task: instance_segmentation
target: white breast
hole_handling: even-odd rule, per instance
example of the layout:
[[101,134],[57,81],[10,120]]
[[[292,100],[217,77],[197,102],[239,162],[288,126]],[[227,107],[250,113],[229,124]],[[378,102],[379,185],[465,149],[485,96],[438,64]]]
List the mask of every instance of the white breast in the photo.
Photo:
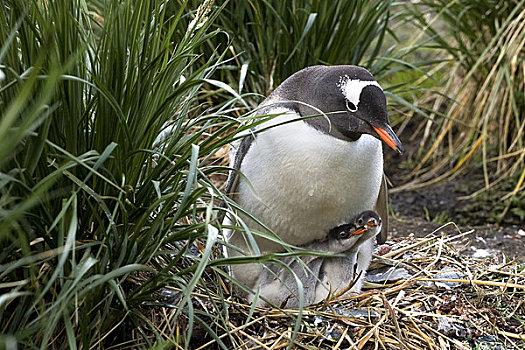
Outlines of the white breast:
[[[302,121],[298,121],[272,128],[259,134],[247,153],[242,163],[241,170],[252,186],[241,180],[237,189],[236,201],[245,209],[268,226],[286,242],[296,245],[300,245],[324,238],[330,229],[348,221],[361,211],[373,209],[377,200],[383,172],[382,150],[380,141],[369,135],[362,135],[360,139],[354,142],[347,142],[322,133]],[[287,111],[287,113],[268,122],[264,126],[298,118],[295,112]],[[277,251],[283,249],[269,241],[257,240],[261,251]]]

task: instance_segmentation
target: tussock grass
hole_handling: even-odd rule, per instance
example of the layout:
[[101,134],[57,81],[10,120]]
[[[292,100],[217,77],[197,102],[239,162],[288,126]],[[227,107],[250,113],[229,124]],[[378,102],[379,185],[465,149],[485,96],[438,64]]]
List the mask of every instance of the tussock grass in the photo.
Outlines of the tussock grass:
[[[16,344],[25,348],[102,348],[132,341],[149,346],[163,338],[150,339],[147,335],[153,326],[139,310],[155,291],[170,282],[190,294],[209,260],[191,261],[193,268],[171,274],[168,267],[158,265],[161,258],[173,266],[183,265],[185,251],[195,237],[208,237],[208,255],[217,240],[217,230],[212,224],[213,198],[221,195],[208,178],[218,167],[210,158],[233,137],[224,134],[237,122],[224,114],[219,105],[213,111],[197,104],[199,88],[222,61],[220,51],[205,57],[194,49],[216,33],[208,27],[218,12],[201,11],[192,27],[181,25],[180,18],[188,9],[183,6],[172,12],[165,1],[88,2],[78,1],[10,1],[0,4],[0,18],[5,25],[0,26],[0,67],[2,74],[0,85],[0,163],[1,167],[0,206],[0,329],[2,345]],[[191,308],[179,311],[191,314]]]
[[[522,209],[525,202],[525,122],[523,117],[525,113],[524,93],[525,85],[524,63],[525,28],[524,24],[525,2],[516,0],[503,2],[481,1],[423,1],[410,6],[410,21],[431,37],[430,46],[447,54],[451,62],[444,67],[443,84],[439,95],[433,93],[422,98],[421,103],[431,105],[433,110],[430,114],[432,121],[424,121],[417,134],[420,139],[421,153],[411,175],[418,178],[403,188],[417,188],[454,176],[469,164],[479,163],[483,173],[484,182],[474,195],[492,188],[500,182],[511,179],[512,189],[500,197],[500,201],[504,201],[504,208],[498,215],[500,222],[509,214],[524,219],[525,213]],[[442,114],[446,118],[434,118]]]
[[347,64],[359,65],[368,69],[382,85],[387,92],[392,108],[417,108],[408,100],[403,98],[403,92],[412,90],[412,81],[397,81],[391,84],[385,83],[398,73],[405,73],[420,77],[425,75],[425,71],[437,63],[432,59],[409,62],[408,57],[415,51],[420,48],[421,44],[409,46],[401,44],[390,28],[390,23],[402,15],[400,4],[393,1],[334,1],[336,2],[296,0],[290,2],[258,0],[246,2],[229,1],[216,22],[217,27],[226,32],[227,38],[221,35],[212,37],[202,49],[206,52],[228,43],[228,63],[215,73],[214,77],[219,81],[228,82],[229,88],[240,94],[246,92],[251,94],[245,97],[245,102],[252,108],[256,106],[285,79],[294,73],[308,66],[322,64],[330,65]]
[[232,35],[232,44],[230,48],[243,77],[230,76],[227,81],[239,81],[239,92],[243,88],[251,92],[258,92],[266,96],[286,78],[304,67],[317,64],[354,64],[370,62],[380,55],[378,51],[383,41],[387,28],[391,1],[338,1],[330,3],[322,1],[297,1],[289,2],[256,0],[251,2],[231,2],[227,4],[224,11],[217,24],[228,33]]

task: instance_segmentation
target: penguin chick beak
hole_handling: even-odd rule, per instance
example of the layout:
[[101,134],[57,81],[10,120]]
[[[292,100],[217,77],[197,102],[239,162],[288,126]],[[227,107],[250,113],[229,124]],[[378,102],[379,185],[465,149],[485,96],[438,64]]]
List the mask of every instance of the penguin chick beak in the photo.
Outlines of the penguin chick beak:
[[364,233],[369,229],[365,226],[363,227],[361,227],[356,230],[355,231],[351,233],[351,237],[352,236],[360,235]]
[[367,227],[375,227],[379,225],[376,219],[372,218],[367,222],[368,223],[364,226]]
[[372,125],[372,127],[384,142],[390,147],[394,150],[400,153],[404,153],[404,149],[401,142],[396,135],[389,125],[387,124],[385,128],[382,128],[376,127]]
[[363,226],[360,227],[350,234],[350,236],[354,236],[363,234],[364,233],[370,229],[370,228],[379,226],[380,223],[374,218],[370,218],[367,223]]

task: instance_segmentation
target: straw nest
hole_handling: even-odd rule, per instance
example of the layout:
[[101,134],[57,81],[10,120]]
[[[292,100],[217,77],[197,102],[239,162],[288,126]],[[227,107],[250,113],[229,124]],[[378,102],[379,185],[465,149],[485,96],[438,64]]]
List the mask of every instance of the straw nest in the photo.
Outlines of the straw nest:
[[[515,260],[509,260],[502,254],[480,260],[461,255],[456,248],[457,244],[464,242],[473,231],[446,236],[441,228],[428,237],[392,242],[379,247],[369,270],[369,281],[361,294],[353,297],[328,300],[300,311],[274,308],[254,308],[241,299],[231,295],[225,276],[213,271],[215,289],[220,288],[220,293],[210,293],[211,287],[194,291],[193,307],[204,311],[207,315],[217,313],[216,317],[208,317],[207,322],[217,336],[213,337],[199,325],[194,326],[190,343],[194,349],[224,348],[247,349],[279,349],[288,347],[298,349],[525,349],[525,264]],[[176,309],[162,308],[156,315],[159,331],[182,335],[187,333],[188,323],[184,316],[179,316],[177,322],[171,322]],[[228,310],[222,310],[216,305],[223,305]]]

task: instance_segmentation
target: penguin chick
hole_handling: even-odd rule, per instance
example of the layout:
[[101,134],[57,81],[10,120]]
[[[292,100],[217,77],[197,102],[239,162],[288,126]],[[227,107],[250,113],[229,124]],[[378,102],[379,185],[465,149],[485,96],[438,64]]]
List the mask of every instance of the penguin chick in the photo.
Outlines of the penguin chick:
[[380,216],[374,211],[369,210],[363,212],[356,217],[353,223],[339,226],[331,230],[329,234],[333,236],[346,237],[357,237],[357,241],[346,251],[344,257],[325,258],[322,265],[319,270],[319,277],[321,282],[316,285],[316,295],[314,299],[317,302],[325,299],[330,291],[347,289],[344,295],[355,294],[361,291],[363,280],[371,260],[375,237],[381,232],[382,224]]
[[[330,281],[321,281],[326,258],[315,256],[306,255],[298,257],[288,257],[280,259],[283,265],[287,265],[288,269],[279,264],[269,264],[264,267],[261,279],[261,295],[274,305],[290,308],[297,308],[299,304],[297,279],[301,281],[303,288],[303,302],[305,306],[317,303],[325,299],[328,293]],[[301,246],[302,249],[336,254],[345,253],[347,257],[356,255],[360,245],[374,238],[381,231],[381,220],[378,214],[373,211],[366,211],[356,216],[351,223],[341,225],[332,229],[324,240],[317,241]],[[350,275],[354,271],[360,269],[350,266],[352,259],[345,259],[348,264],[333,272],[345,274],[335,281],[344,280],[353,281],[357,276]],[[256,305],[261,306],[268,305],[260,298]],[[299,263],[297,259],[301,260],[303,264]],[[338,291],[332,288],[333,293]],[[359,276],[360,280],[364,276]]]

